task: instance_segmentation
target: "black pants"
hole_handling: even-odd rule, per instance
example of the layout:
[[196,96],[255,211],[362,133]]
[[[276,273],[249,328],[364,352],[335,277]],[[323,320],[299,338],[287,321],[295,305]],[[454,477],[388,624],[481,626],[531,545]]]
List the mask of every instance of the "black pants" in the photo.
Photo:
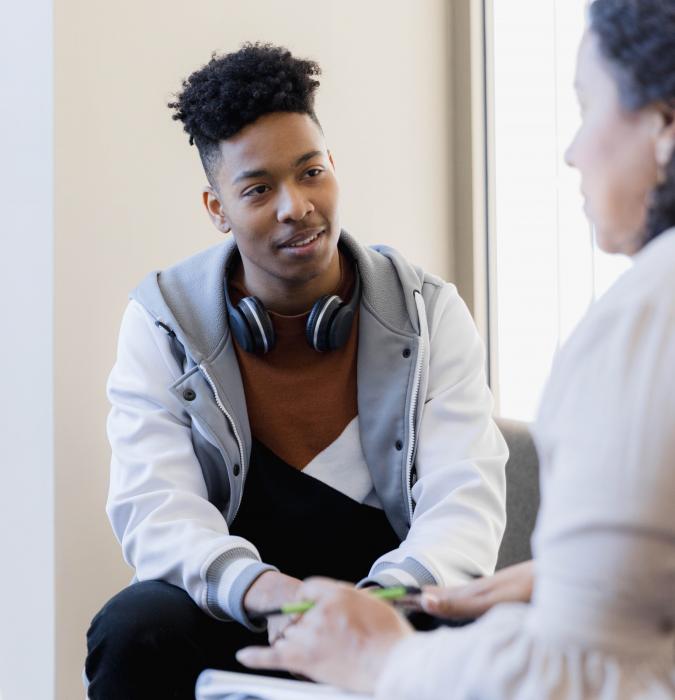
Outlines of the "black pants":
[[[253,634],[237,622],[219,622],[202,611],[183,590],[163,582],[151,581],[132,585],[111,599],[94,619],[88,634],[88,654],[86,668],[91,700],[179,699],[194,700],[194,687],[198,674],[205,668],[246,671],[233,657],[238,649],[253,644],[267,645],[267,634]],[[283,572],[301,579],[311,575],[324,575],[354,582],[367,575],[371,565],[380,555],[397,547],[400,541],[389,524],[383,511],[356,502],[325,484],[286,464],[263,445],[254,441],[244,499],[229,532],[254,542],[263,560],[275,565]]]
[[150,581],[134,584],[113,597],[95,617],[88,632],[88,655],[85,669],[89,683],[89,696],[91,700],[138,700],[167,699],[194,700],[194,689],[198,674],[206,668],[236,671],[247,671],[233,656],[238,649],[252,644],[267,645],[267,635],[254,633],[235,622],[221,622],[205,614],[182,589],[160,581]]

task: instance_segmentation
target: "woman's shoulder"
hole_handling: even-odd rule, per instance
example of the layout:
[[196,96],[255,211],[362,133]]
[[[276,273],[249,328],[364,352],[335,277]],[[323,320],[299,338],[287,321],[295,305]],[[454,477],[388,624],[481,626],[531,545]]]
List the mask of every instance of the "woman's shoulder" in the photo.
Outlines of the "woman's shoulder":
[[667,325],[675,322],[675,229],[671,229],[653,240],[634,257],[632,267],[626,271],[604,295],[593,304],[568,343],[572,348],[578,344],[584,346],[589,342],[604,344],[621,342],[622,348],[627,338],[635,332],[644,333],[646,326]]
[[631,270],[626,274],[626,283],[632,287],[638,299],[662,299],[666,303],[675,301],[675,227],[663,233],[652,240],[634,257],[634,264]]
[[[591,424],[601,417],[606,425],[616,420],[615,427],[636,422],[637,417],[675,411],[675,230],[652,242],[635,257],[633,266],[592,307],[557,355],[542,401],[539,417],[560,419],[563,406],[567,407],[567,418],[574,420],[587,412]],[[669,416],[667,428],[672,431],[673,425]],[[642,427],[648,430],[648,422],[640,421]]]

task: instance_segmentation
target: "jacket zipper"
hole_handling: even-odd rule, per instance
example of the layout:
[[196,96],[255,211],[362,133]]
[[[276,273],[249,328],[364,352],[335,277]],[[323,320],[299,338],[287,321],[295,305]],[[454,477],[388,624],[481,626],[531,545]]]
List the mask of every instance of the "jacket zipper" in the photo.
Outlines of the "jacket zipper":
[[423,344],[420,339],[420,342],[414,378],[413,391],[411,398],[409,417],[409,436],[410,434],[406,466],[406,485],[410,522],[412,525],[413,511],[412,486],[412,471],[414,450],[416,441],[415,426],[415,419],[421,378],[422,364],[424,349]]
[[[199,368],[203,374],[211,388],[217,405],[228,421],[231,426],[237,443],[240,459],[242,474],[242,484],[245,480],[246,466],[244,456],[243,442],[240,437],[235,423],[232,417],[225,408],[218,393],[216,385],[203,365],[199,364]],[[161,318],[155,318],[155,325],[160,327],[172,338],[176,338],[176,334],[170,326],[163,322]],[[235,517],[238,512],[241,502],[240,497],[234,516]]]
[[[216,385],[203,365],[198,366],[205,377],[213,392],[216,403],[218,407],[225,416],[232,428],[238,447],[240,458],[242,474],[242,484],[245,480],[246,470],[244,455],[243,443],[237,430],[235,422],[224,406],[220,398]],[[241,502],[241,497],[235,511],[234,518],[237,515]]]

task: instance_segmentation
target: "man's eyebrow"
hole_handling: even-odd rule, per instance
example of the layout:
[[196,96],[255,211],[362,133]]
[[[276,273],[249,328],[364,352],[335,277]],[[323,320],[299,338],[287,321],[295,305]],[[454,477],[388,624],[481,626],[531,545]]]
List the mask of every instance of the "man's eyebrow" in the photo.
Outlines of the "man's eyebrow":
[[244,171],[239,174],[233,179],[232,184],[236,184],[241,181],[248,179],[262,177],[270,174],[269,172],[263,169],[259,169],[257,170],[252,170]]
[[300,157],[295,161],[294,166],[296,167],[318,156],[323,155],[323,152],[319,150],[315,150],[305,154]]
[[[257,169],[255,170],[247,170],[240,173],[233,179],[232,184],[236,184],[244,180],[262,177],[270,175],[269,171],[262,169]],[[293,167],[297,167],[318,156],[324,155],[322,150],[315,150],[304,154],[297,159],[293,164]]]

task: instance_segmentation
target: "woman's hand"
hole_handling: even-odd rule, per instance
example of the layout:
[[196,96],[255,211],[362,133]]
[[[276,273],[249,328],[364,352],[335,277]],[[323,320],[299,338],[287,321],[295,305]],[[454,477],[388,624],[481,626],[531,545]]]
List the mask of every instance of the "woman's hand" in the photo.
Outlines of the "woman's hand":
[[315,606],[287,628],[284,635],[269,648],[250,647],[237,652],[237,661],[251,668],[284,670],[358,692],[372,692],[392,650],[401,640],[413,633],[412,627],[392,606],[350,586],[325,579],[315,578],[306,580],[298,592],[297,599],[315,601]]
[[509,602],[530,602],[533,585],[533,561],[526,562],[505,568],[491,576],[481,578],[464,585],[451,588],[425,587],[421,602],[424,611],[438,617],[458,619],[475,619],[498,603]]

